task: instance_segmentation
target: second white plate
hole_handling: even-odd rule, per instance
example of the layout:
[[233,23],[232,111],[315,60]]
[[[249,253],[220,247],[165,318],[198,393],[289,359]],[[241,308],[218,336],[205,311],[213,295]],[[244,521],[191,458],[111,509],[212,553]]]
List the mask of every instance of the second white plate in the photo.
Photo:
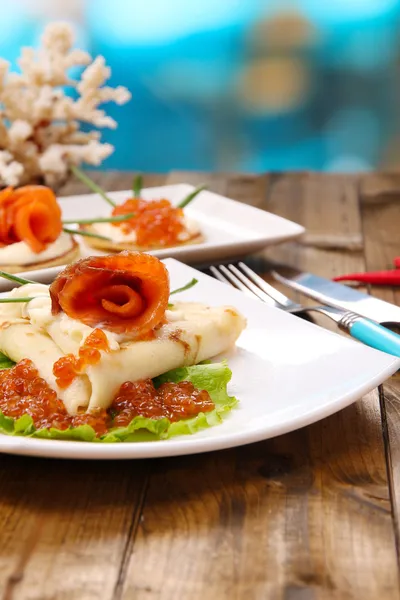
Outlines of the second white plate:
[[[305,231],[302,226],[276,215],[204,190],[196,198],[185,210],[187,217],[197,222],[205,240],[197,244],[160,249],[149,252],[161,259],[168,258],[175,258],[187,264],[197,264],[237,257],[242,257],[270,245],[276,244],[299,236]],[[63,219],[81,219],[110,216],[110,206],[97,194],[88,194],[58,198],[62,209]],[[142,195],[146,200],[166,198],[176,205],[195,188],[188,184],[179,184],[142,189]],[[51,267],[44,269],[40,269],[26,273],[22,270],[20,274],[39,281],[51,281],[63,267]],[[79,243],[82,257],[106,254],[106,252],[98,251],[85,244],[85,239],[81,236],[75,236]],[[131,190],[108,192],[109,197],[119,204],[131,196]],[[0,281],[0,290],[10,289],[8,282]],[[73,225],[68,226],[72,229],[77,228]]]
[[[270,213],[224,197],[204,189],[185,210],[187,217],[197,222],[205,240],[198,244],[155,250],[150,253],[160,258],[174,257],[188,264],[211,261],[216,261],[237,256],[241,256],[261,249],[268,245],[276,244],[300,235],[305,231],[302,226]],[[59,201],[65,219],[103,217],[110,215],[110,206],[97,194],[75,196],[61,197]],[[146,200],[166,198],[176,205],[196,188],[188,184],[180,184],[143,189],[142,196]],[[107,193],[118,205],[131,196],[131,190]],[[86,245],[83,239],[79,239],[83,255],[93,255],[93,250]]]

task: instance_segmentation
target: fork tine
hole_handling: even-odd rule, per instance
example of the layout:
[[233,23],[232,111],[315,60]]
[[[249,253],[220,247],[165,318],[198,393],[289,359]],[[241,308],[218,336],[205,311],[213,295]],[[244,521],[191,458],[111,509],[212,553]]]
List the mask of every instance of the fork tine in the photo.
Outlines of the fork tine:
[[220,281],[227,284],[231,285],[230,281],[221,273],[220,272],[216,267],[212,265],[209,268],[214,277]]
[[254,296],[258,296],[259,295],[255,294],[234,275],[229,271],[225,265],[219,265],[219,269],[223,274],[229,281],[230,284],[233,285],[251,297],[254,298]]
[[[272,306],[277,307],[275,301],[256,286],[251,287],[247,285],[247,282],[243,282],[237,277],[235,273],[231,272],[225,265],[220,265],[220,269],[229,280],[237,287],[251,297],[256,297],[260,300]],[[230,267],[233,265],[227,265]]]
[[265,281],[257,274],[244,263],[239,261],[238,265],[247,275],[252,281],[260,287],[263,291],[274,299],[279,305],[284,306],[289,306],[293,305],[293,302],[283,294],[276,289]]
[[[304,319],[314,323],[313,319],[306,313],[300,314],[303,306],[293,303],[282,294],[283,298],[287,299],[287,305],[280,304],[272,297],[252,283],[251,280],[246,278],[244,274],[235,267],[235,265],[230,264],[231,271],[224,265],[213,265],[209,266],[209,269],[216,279],[224,283],[232,286],[242,291],[251,298],[257,297],[258,299],[271,306],[285,310],[288,308],[294,308],[298,311],[290,310],[290,311]],[[247,267],[252,274],[255,275],[244,263],[238,263],[238,265]],[[247,286],[248,284],[253,285],[252,290]],[[279,294],[275,288],[271,288]],[[261,280],[268,286],[269,284]],[[246,280],[247,285],[243,284]],[[258,291],[252,291],[253,289]]]
[[281,307],[281,305],[276,302],[272,297],[261,289],[256,285],[234,265],[229,263],[228,268],[232,275],[236,277],[252,291],[254,295],[255,295],[260,299],[265,302],[274,306]]
[[[220,264],[219,268],[219,270],[217,266],[210,266],[209,268],[212,274],[220,281],[234,287],[237,287],[236,282],[232,281],[222,273],[221,274],[220,270],[222,266]],[[242,291],[252,298],[254,298],[253,294],[246,286],[242,286],[240,287],[238,286],[241,291]],[[240,282],[238,283],[241,285]]]

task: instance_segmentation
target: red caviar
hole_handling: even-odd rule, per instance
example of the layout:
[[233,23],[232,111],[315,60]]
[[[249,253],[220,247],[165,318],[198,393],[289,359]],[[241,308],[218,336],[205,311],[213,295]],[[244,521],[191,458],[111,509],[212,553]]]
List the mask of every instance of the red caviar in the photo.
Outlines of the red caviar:
[[107,337],[103,331],[99,329],[95,329],[86,339],[84,343],[79,350],[79,357],[76,357],[72,354],[68,354],[54,363],[53,368],[53,373],[56,378],[56,382],[59,387],[63,389],[69,386],[78,374],[84,372],[87,366],[92,366],[98,363],[101,357],[100,351],[109,352],[109,347]]
[[16,419],[26,414],[31,416],[36,428],[40,429],[53,427],[62,430],[85,424],[91,425],[98,435],[106,434],[109,417],[106,411],[100,409],[94,413],[86,413],[72,417],[67,412],[62,401],[57,396],[56,392],[51,389],[44,379],[40,378],[38,371],[30,360],[25,359],[10,369],[0,371],[0,409],[5,415]]
[[114,414],[114,426],[125,426],[135,417],[140,415],[149,418],[160,418],[167,417],[171,422],[192,417],[201,412],[208,412],[216,408],[207,391],[196,389],[191,382],[185,381],[178,383],[165,383],[156,389],[152,381],[148,379],[134,382],[125,382],[120,388],[111,406],[111,410]]
[[105,434],[111,428],[126,426],[136,416],[158,419],[165,417],[172,421],[193,417],[202,412],[208,412],[216,408],[207,391],[196,389],[191,382],[165,383],[156,389],[151,379],[134,382],[125,382],[120,388],[108,410],[99,409],[86,413],[70,416],[58,396],[40,376],[33,363],[29,359],[24,359],[12,368],[0,371],[0,409],[4,415],[17,419],[25,414],[30,415],[37,429],[53,427],[62,430],[87,424],[93,428],[98,436]]
[[136,241],[138,246],[152,247],[153,246],[170,246],[180,241],[179,236],[184,230],[183,210],[173,206],[167,199],[148,201],[138,198],[130,198],[121,205],[116,206],[112,211],[113,216],[119,216],[134,213],[133,217],[127,221],[112,224],[121,228],[124,233],[128,233],[135,231],[137,237]]

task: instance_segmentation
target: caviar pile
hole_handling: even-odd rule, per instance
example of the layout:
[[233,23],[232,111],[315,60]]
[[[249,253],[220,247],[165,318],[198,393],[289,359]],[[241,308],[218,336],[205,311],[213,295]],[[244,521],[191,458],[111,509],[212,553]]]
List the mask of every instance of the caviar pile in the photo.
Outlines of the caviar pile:
[[71,426],[77,426],[85,424],[91,425],[99,436],[107,431],[106,422],[106,413],[102,414],[84,414],[71,417],[67,412],[62,402],[57,396],[56,392],[51,389],[44,379],[40,378],[38,371],[30,360],[24,359],[12,368],[0,371],[0,408],[4,415],[17,419],[26,414],[30,415],[37,429],[53,427],[62,430],[66,429]]
[[0,409],[4,415],[17,419],[25,414],[30,415],[37,429],[53,427],[61,430],[85,424],[91,425],[98,436],[105,434],[109,429],[128,425],[133,418],[137,416],[158,419],[166,417],[172,422],[195,416],[201,412],[208,412],[216,408],[207,391],[195,389],[192,383],[185,381],[178,383],[164,383],[157,390],[151,380],[123,383],[107,411],[100,409],[90,413],[83,413],[72,417],[67,413],[63,404],[56,394],[39,375],[31,360],[25,359],[12,368],[0,371]]
[[72,354],[68,354],[57,361],[53,366],[53,373],[56,378],[57,385],[63,389],[69,386],[78,374],[83,373],[87,367],[98,363],[101,357],[100,351],[109,351],[109,347],[107,338],[103,331],[99,329],[95,329],[86,339],[84,343],[80,348],[78,358]]
[[146,201],[139,198],[133,198],[127,200],[124,204],[116,206],[113,210],[113,216],[119,216],[133,213],[134,217],[121,223],[113,223],[114,226],[121,228],[124,233],[136,232],[136,242],[138,246],[148,247],[157,246],[169,246],[179,242],[179,236],[184,231],[183,210],[172,206],[168,200],[164,199],[160,200]]
[[195,416],[201,412],[208,412],[216,408],[207,391],[196,389],[191,382],[183,381],[179,383],[165,383],[156,389],[151,379],[134,382],[126,382],[122,385],[113,402],[110,410],[115,412],[114,421],[115,426],[125,426],[137,415],[156,419],[166,417],[172,422]]

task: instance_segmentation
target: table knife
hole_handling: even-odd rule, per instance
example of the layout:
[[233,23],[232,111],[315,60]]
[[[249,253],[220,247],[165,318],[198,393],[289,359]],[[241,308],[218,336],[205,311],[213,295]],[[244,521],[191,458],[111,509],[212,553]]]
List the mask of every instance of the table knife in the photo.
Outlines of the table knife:
[[272,264],[271,273],[274,279],[303,294],[323,304],[352,311],[360,315],[386,325],[400,325],[400,307],[373,297],[365,293],[356,290],[348,286],[333,282],[327,279],[288,266]]

